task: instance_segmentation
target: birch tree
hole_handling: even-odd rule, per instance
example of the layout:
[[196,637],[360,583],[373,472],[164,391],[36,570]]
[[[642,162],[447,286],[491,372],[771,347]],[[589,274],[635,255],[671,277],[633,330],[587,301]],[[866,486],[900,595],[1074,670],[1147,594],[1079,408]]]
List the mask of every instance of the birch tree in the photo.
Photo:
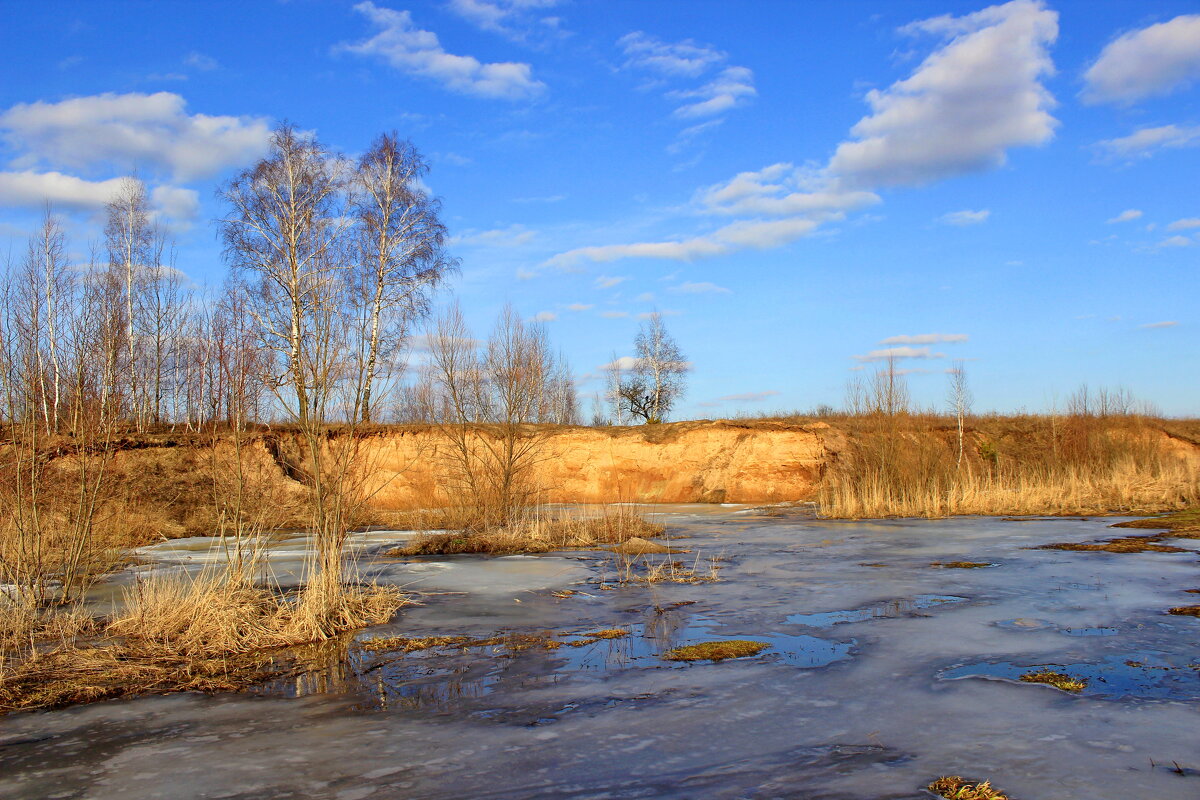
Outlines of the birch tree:
[[108,252],[109,269],[113,274],[113,278],[122,288],[123,363],[118,366],[118,378],[124,378],[126,392],[139,428],[143,426],[146,406],[137,351],[136,318],[135,309],[139,304],[146,271],[154,257],[154,232],[151,225],[149,202],[145,186],[138,178],[123,179],[117,193],[106,206],[105,238]]
[[953,368],[948,370],[949,384],[947,391],[947,400],[950,408],[956,419],[957,435],[957,467],[961,468],[964,451],[964,440],[965,418],[970,412],[972,401],[972,394],[968,385],[963,362],[958,361]]
[[686,389],[686,375],[691,367],[675,340],[666,329],[660,313],[654,313],[641,326],[635,339],[636,363],[629,376],[622,381],[620,393],[626,409],[632,414],[640,417],[647,423],[663,422]]
[[364,422],[372,422],[374,396],[378,383],[386,378],[393,361],[388,356],[400,350],[414,322],[428,316],[431,293],[458,264],[444,252],[446,230],[440,219],[441,203],[427,193],[420,181],[429,168],[412,143],[400,140],[394,132],[379,136],[359,161],[355,172],[352,210],[357,232],[356,252],[357,258],[353,297],[357,309],[360,334],[361,401],[353,413]]

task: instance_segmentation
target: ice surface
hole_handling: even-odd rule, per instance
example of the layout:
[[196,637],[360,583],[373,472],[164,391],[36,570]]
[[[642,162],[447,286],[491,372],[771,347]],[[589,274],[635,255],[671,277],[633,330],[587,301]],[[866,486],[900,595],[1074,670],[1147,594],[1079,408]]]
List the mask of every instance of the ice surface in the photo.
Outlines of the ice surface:
[[[615,586],[613,556],[589,552],[520,558],[385,559],[367,547],[357,561],[363,574],[427,589],[423,604],[360,636],[537,634],[568,643],[601,628],[622,628],[630,635],[577,647],[508,649],[502,645],[430,650],[403,656],[332,645],[326,665],[288,682],[264,687],[259,695],[153,697],[0,718],[0,796],[7,798],[512,798],[804,797],[853,800],[926,797],[920,788],[943,773],[990,779],[1017,798],[1200,798],[1196,700],[1200,695],[1195,644],[1200,620],[1163,613],[1191,598],[1181,591],[1200,585],[1195,553],[1121,554],[1024,549],[1044,543],[1105,538],[1110,520],[1047,519],[1012,522],[982,518],[833,522],[793,516],[680,508],[661,518],[699,557],[722,556],[721,582],[695,585]],[[772,645],[759,656],[716,663],[677,664],[660,658],[669,647],[716,639],[754,639]],[[1088,689],[1076,695],[1016,679],[1040,667],[1089,678]],[[995,562],[995,569],[931,569],[931,561]]]

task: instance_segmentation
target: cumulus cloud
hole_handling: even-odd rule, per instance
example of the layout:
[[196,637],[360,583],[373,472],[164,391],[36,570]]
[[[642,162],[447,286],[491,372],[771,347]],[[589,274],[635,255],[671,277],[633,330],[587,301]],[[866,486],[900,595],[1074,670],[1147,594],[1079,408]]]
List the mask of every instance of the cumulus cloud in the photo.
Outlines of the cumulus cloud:
[[1180,235],[1176,235],[1163,240],[1158,243],[1157,247],[1162,248],[1171,248],[1192,246],[1195,242],[1191,239],[1185,236]]
[[873,111],[851,129],[855,139],[839,145],[829,165],[832,172],[864,186],[921,185],[935,180],[1004,165],[1008,148],[1043,144],[1052,137],[1057,122],[1048,111],[1056,104],[1040,80],[1054,72],[1047,48],[1058,36],[1057,14],[1035,0],[1016,0],[960,17],[943,16],[912,23],[903,31],[941,36],[947,43],[927,57],[912,75],[883,90],[871,90],[865,98]]
[[1200,14],[1178,16],[1171,20],[1126,33],[1108,44],[1084,76],[1086,83],[1084,98],[1091,102],[1110,102],[1128,104],[1148,97],[1170,93],[1200,78]]
[[557,320],[558,316],[554,311],[540,311],[533,316],[532,320],[535,322],[545,322]]
[[630,316],[629,312],[623,311],[605,311],[600,313],[600,316],[604,318],[611,319],[627,318]]
[[593,304],[573,303],[567,306],[568,311],[579,312],[586,311],[591,309],[595,306]]
[[538,96],[546,89],[545,84],[533,78],[530,64],[517,62],[483,63],[471,56],[454,55],[445,51],[435,33],[417,28],[413,24],[410,12],[379,7],[369,0],[354,5],[354,9],[365,16],[380,31],[366,41],[341,44],[335,49],[367,57],[377,57],[404,73],[435,81],[451,91],[476,96],[514,101],[525,100]]
[[1180,324],[1176,321],[1163,321],[1159,322],[1145,324],[1138,326],[1141,329],[1158,329],[1174,327]]
[[184,65],[200,71],[209,71],[217,69],[220,66],[218,61],[212,57],[197,51],[191,51],[183,60]]
[[101,181],[90,181],[57,172],[22,171],[18,172],[0,172],[0,204],[11,207],[35,207],[48,203],[56,207],[84,211],[99,211],[114,196],[121,186],[121,179],[117,178]]
[[1143,216],[1143,211],[1138,209],[1127,209],[1116,216],[1107,220],[1105,224],[1113,224],[1126,222],[1135,220]]
[[1167,230],[1171,231],[1184,230],[1196,228],[1200,228],[1200,218],[1185,218],[1174,221],[1167,226]]
[[1099,141],[1095,146],[1102,154],[1112,158],[1124,158],[1128,159],[1151,156],[1160,149],[1175,148],[1200,145],[1200,126],[1190,127],[1183,127],[1173,124],[1163,126],[1142,128],[1129,136]]
[[684,282],[676,286],[670,288],[670,291],[683,294],[728,294],[732,293],[730,289],[715,284],[710,282]]
[[861,362],[868,362],[883,361],[891,359],[930,359],[945,358],[945,353],[934,352],[928,347],[897,346],[889,348],[873,350],[864,355],[856,355],[852,357]]
[[962,227],[979,224],[985,222],[989,217],[991,212],[987,209],[981,210],[964,210],[949,212],[937,218],[937,222],[943,224]]
[[899,335],[886,338],[880,341],[880,345],[925,345],[941,343],[961,343],[969,340],[969,336],[964,334],[929,333],[914,335]]
[[160,92],[156,93],[103,94],[69,99],[55,103],[40,101],[15,105],[0,114],[0,131],[9,147],[20,153],[13,165],[19,168],[43,167],[94,170],[106,167],[125,171],[150,168],[184,182],[212,176],[226,169],[253,161],[267,151],[270,134],[269,120],[259,117],[216,116],[187,113],[185,100],[179,94]]

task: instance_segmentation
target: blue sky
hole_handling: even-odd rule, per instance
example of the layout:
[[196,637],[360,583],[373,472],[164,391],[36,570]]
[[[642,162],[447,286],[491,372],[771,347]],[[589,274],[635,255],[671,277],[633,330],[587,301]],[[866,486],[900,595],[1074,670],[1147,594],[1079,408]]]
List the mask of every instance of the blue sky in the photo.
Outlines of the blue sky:
[[179,241],[178,265],[198,284],[217,285],[225,274],[211,221],[223,213],[214,190],[261,154],[271,126],[285,118],[351,155],[391,128],[412,139],[431,162],[428,184],[441,199],[463,273],[450,285],[475,329],[485,331],[506,300],[527,317],[543,319],[581,378],[582,396],[600,388],[590,376],[614,356],[630,356],[639,315],[659,311],[693,364],[689,392],[676,417],[708,417],[841,403],[847,380],[875,368],[888,350],[899,356],[919,404],[942,404],[948,366],[963,358],[979,410],[1039,410],[1061,401],[1080,383],[1125,387],[1171,414],[1200,415],[1197,296],[1200,292],[1200,14],[1194,2],[855,2],[596,2],[592,0],[462,0],[356,3],[293,0],[289,2],[6,3],[0,45],[0,247],[17,254],[46,199],[67,216],[77,258],[98,235],[97,212],[115,179],[137,169]]

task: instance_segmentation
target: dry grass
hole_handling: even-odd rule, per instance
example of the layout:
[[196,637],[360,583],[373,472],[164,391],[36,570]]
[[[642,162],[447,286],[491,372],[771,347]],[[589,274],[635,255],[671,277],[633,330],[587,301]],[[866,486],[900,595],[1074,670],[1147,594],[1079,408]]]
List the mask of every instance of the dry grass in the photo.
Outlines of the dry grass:
[[756,655],[771,646],[765,643],[746,640],[726,640],[682,646],[672,649],[663,654],[664,660],[677,661],[719,661]]
[[1023,682],[1045,684],[1067,692],[1078,693],[1087,687],[1087,680],[1046,669],[1022,674],[1018,679]]
[[1118,523],[1113,526],[1119,528],[1150,529],[1164,529],[1177,536],[1189,533],[1197,533],[1200,537],[1200,508],[1193,508],[1167,515]]
[[955,428],[941,417],[901,414],[843,418],[836,423],[848,440],[825,475],[818,494],[822,516],[849,518],[904,516],[1149,513],[1178,509],[1200,502],[1200,475],[1192,462],[1173,450],[1160,422],[1133,417],[1053,417],[979,418],[971,420],[962,464],[958,462]]
[[[576,548],[593,548],[602,544],[621,544],[634,539],[661,536],[664,530],[663,526],[648,522],[636,508],[625,506],[603,506],[597,514],[588,516],[566,512],[549,513],[537,508],[531,509],[521,521],[507,526],[479,531],[464,529],[418,535],[412,544],[387,552],[390,556],[442,555],[480,553],[497,555],[544,552]],[[440,523],[447,526],[453,520],[430,520],[431,524]]]
[[959,776],[945,776],[937,779],[926,787],[929,792],[948,800],[1009,800],[1007,795],[993,788],[989,781],[975,782],[968,781]]
[[1168,610],[1168,613],[1174,615],[1200,617],[1200,605],[1194,605],[1190,606],[1184,606],[1174,607]]
[[936,568],[959,569],[977,569],[995,566],[988,562],[952,561],[950,562],[931,562],[930,566]]
[[[105,626],[83,624],[74,616],[54,622],[60,632],[57,647],[26,649],[20,657],[11,657],[0,672],[0,711],[57,706],[124,695],[181,691],[220,691],[242,688],[279,672],[271,663],[273,650],[315,642],[328,636],[331,620],[336,631],[346,631],[387,621],[405,601],[395,587],[347,586],[339,607],[316,609],[305,592],[295,601],[252,584],[233,571],[210,570],[194,578],[178,575],[141,581],[128,592],[124,611]],[[96,634],[94,644],[80,644],[79,635]]]

